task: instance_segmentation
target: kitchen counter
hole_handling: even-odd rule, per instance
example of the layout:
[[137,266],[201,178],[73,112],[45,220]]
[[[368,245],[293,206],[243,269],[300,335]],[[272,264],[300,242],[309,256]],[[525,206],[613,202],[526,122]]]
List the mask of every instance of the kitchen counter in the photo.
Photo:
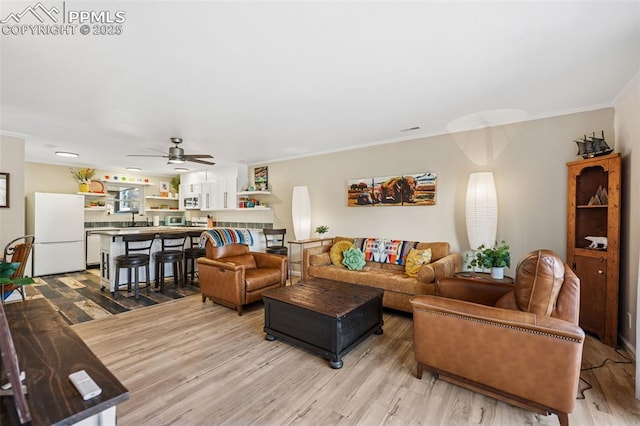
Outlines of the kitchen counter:
[[[108,286],[110,292],[114,293],[116,288],[127,284],[127,273],[121,273],[117,284],[115,281],[115,257],[125,254],[125,244],[122,237],[126,235],[137,234],[156,235],[162,233],[167,233],[195,231],[205,231],[206,227],[180,227],[163,226],[159,227],[134,227],[128,228],[95,230],[91,231],[92,234],[100,236],[100,273],[103,290]],[[161,250],[161,243],[160,239],[156,238],[151,247],[151,255],[149,275],[149,279],[153,283],[155,276],[155,262],[153,254]],[[165,265],[165,277],[173,277],[173,269],[171,264]],[[140,268],[140,282],[146,281],[144,268]]]
[[94,234],[110,236],[114,238],[126,235],[137,234],[155,234],[164,233],[183,232],[187,232],[196,230],[203,231],[207,229],[206,227],[189,227],[183,226],[179,227],[171,226],[160,226],[158,227],[135,227],[92,230],[90,232]]
[[[154,234],[195,231],[204,231],[209,228],[203,227],[184,226],[180,227],[172,226],[162,226],[158,227],[139,227],[102,229],[90,230],[91,233],[100,237],[100,273],[103,290],[108,286],[110,292],[114,292],[116,288],[126,284],[127,280],[127,273],[120,273],[119,283],[115,284],[115,257],[125,253],[125,245],[122,237],[126,235],[137,234]],[[249,247],[253,251],[260,251],[264,252],[264,235],[261,229],[250,229],[254,243]],[[149,273],[151,283],[155,278],[155,263],[153,254],[161,250],[161,241],[157,237],[151,248],[151,256],[150,269]],[[173,277],[172,264],[166,264],[165,277]],[[140,282],[147,281],[143,267],[140,271]]]

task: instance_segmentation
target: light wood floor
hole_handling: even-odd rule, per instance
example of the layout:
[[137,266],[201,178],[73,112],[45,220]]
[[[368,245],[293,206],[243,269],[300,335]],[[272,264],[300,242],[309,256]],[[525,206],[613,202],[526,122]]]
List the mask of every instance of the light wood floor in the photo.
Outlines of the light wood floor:
[[[259,303],[249,306],[241,318],[232,310],[208,302],[203,304],[198,295],[72,326],[130,391],[130,400],[118,406],[118,425],[271,424],[333,424],[514,425],[559,425],[557,416],[540,416],[435,379],[426,372],[422,380],[416,379],[412,342],[411,316],[385,311],[384,334],[371,336],[343,358],[344,366],[340,371],[329,368],[327,361],[283,342],[265,340],[263,330],[263,305]],[[570,421],[572,425],[623,425],[640,424],[640,402],[633,398],[635,364],[616,364],[608,361],[603,368],[585,371],[581,375],[594,387],[585,392],[586,399],[578,400]],[[598,365],[607,358],[623,360],[613,349],[589,337],[585,349],[583,367]]]

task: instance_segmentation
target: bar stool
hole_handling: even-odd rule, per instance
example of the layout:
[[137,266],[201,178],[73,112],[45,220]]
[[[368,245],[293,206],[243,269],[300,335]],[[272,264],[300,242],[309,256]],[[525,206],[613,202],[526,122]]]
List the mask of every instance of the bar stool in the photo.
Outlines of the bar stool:
[[148,295],[150,284],[150,273],[149,269],[150,259],[150,251],[156,236],[155,234],[132,234],[122,236],[125,244],[125,254],[116,256],[114,260],[116,269],[115,274],[115,282],[113,295],[114,299],[118,297],[119,289],[119,277],[120,269],[124,268],[127,269],[127,291],[131,291],[131,283],[132,269],[135,270],[135,299],[139,299],[139,268],[145,267],[146,290]]
[[286,233],[286,229],[262,229],[265,236],[266,247],[265,251],[268,253],[283,255],[288,255],[288,249],[285,245],[285,241],[284,238]]
[[206,255],[206,251],[204,248],[200,248],[199,243],[200,237],[203,231],[187,231],[187,240],[189,241],[190,247],[184,249],[184,265],[185,285],[189,274],[189,263],[191,266],[191,282],[195,281],[194,280],[196,267],[197,264],[196,259],[200,257],[204,257]]
[[155,269],[155,286],[157,289],[160,284],[162,294],[164,292],[165,264],[168,263],[172,264],[174,280],[176,287],[180,286],[180,282],[182,274],[182,265],[184,257],[184,245],[187,237],[186,233],[182,232],[180,233],[163,233],[157,234],[161,241],[161,250],[154,253]]

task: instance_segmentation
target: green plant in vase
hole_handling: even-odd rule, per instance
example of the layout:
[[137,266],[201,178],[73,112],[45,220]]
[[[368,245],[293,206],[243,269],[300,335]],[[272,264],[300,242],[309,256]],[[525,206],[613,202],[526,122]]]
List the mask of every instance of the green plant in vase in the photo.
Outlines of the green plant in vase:
[[325,233],[328,232],[329,228],[328,226],[322,225],[315,228],[315,231],[319,236],[321,239]]
[[178,176],[175,176],[171,178],[170,185],[173,191],[176,195],[175,195],[176,197],[179,191],[180,179]]
[[468,265],[474,268],[491,269],[491,274],[492,278],[501,279],[504,277],[504,267],[510,267],[510,256],[509,247],[503,239],[500,244],[496,243],[491,247],[486,247],[484,244],[478,247],[478,251]]

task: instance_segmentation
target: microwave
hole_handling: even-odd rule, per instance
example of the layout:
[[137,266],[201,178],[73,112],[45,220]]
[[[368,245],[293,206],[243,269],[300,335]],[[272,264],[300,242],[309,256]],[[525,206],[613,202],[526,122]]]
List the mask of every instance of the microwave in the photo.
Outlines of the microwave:
[[186,209],[198,209],[200,208],[199,201],[199,197],[197,196],[193,196],[189,197],[185,197],[183,200],[183,208]]
[[185,226],[186,222],[184,216],[166,216],[165,219],[165,225],[168,226]]

